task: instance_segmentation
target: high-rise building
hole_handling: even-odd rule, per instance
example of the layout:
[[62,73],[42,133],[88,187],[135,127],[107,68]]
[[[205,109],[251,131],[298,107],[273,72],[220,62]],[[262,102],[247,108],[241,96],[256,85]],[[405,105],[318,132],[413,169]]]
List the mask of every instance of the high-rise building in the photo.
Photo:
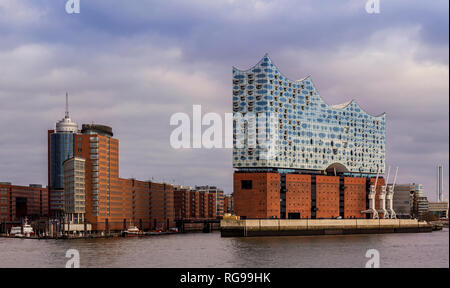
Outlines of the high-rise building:
[[64,199],[65,201],[64,210],[66,217],[67,223],[81,224],[84,223],[86,208],[85,197],[86,199],[85,186],[85,159],[76,157],[72,157],[63,162],[64,176]]
[[74,136],[78,131],[78,125],[72,121],[69,116],[68,103],[68,96],[66,93],[66,110],[64,118],[56,123],[54,130],[48,130],[48,177],[49,199],[49,204],[50,214],[53,216],[62,216],[64,211],[64,187],[63,164],[64,161],[74,156]]
[[119,141],[113,137],[112,128],[107,126],[95,124],[83,124],[81,133],[75,135],[74,144],[75,156],[86,160],[85,164],[86,218],[93,226],[93,230],[120,230],[123,226],[123,208],[122,197],[123,191],[120,190],[119,179],[119,164],[118,157]]
[[271,61],[267,54],[255,66],[244,71],[233,67],[233,111],[235,120],[233,129],[234,205],[236,215],[249,218],[369,218],[369,204],[368,197],[371,185],[378,179],[376,193],[376,209],[380,209],[379,200],[385,167],[385,113],[375,116],[367,114],[354,100],[338,105],[328,105],[320,96],[310,77],[295,81],[286,78]]
[[[119,178],[119,141],[113,137],[112,128],[104,125],[93,124],[83,124],[79,131],[77,124],[71,121],[68,110],[68,100],[66,94],[66,113],[65,118],[58,122],[54,130],[48,131],[48,178],[51,195],[50,200],[45,200],[51,205],[53,217],[61,217],[65,214],[70,223],[80,223],[86,220],[87,224],[92,226],[92,231],[118,231],[126,229],[131,225],[135,225],[145,230],[154,229],[166,230],[175,226],[175,216],[173,186],[165,183],[158,183]],[[2,206],[0,212],[5,211],[5,215],[11,213]],[[216,208],[215,204],[204,206],[209,209]],[[207,205],[212,199],[206,199]],[[82,183],[84,183],[84,191],[82,191]],[[208,209],[207,214],[213,214]]]

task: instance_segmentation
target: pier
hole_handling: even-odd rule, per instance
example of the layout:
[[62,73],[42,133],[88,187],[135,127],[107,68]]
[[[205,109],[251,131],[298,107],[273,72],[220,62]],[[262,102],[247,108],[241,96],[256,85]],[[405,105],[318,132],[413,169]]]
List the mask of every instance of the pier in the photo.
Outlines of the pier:
[[[214,230],[219,228],[220,219],[176,219],[175,222],[179,232],[197,231],[201,231],[205,233],[208,233]],[[187,230],[186,224],[190,226]]]
[[221,237],[245,237],[268,236],[290,236],[313,235],[336,235],[359,234],[403,233],[413,233],[430,232],[440,228],[435,228],[435,226],[426,222],[421,222],[416,219],[319,219],[305,219],[301,220],[285,219],[255,219],[237,220],[228,219],[220,221]]

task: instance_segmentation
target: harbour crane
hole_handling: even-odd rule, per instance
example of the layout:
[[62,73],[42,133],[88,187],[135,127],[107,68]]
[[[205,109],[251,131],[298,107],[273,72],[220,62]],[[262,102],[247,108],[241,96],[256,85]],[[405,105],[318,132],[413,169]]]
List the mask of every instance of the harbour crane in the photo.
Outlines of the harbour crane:
[[379,196],[380,209],[378,211],[379,214],[383,214],[383,218],[385,219],[389,218],[388,210],[386,210],[386,195],[387,185],[389,178],[390,171],[390,167],[389,165],[387,177],[385,180],[385,185],[383,185],[381,186],[381,190]]
[[375,183],[371,185],[370,184],[370,189],[368,197],[369,199],[369,209],[360,212],[362,213],[371,214],[373,219],[379,219],[379,216],[377,211],[375,208],[375,204],[376,188],[378,180],[379,174],[379,168],[377,171]]
[[386,197],[387,207],[388,212],[391,219],[396,219],[396,214],[393,208],[393,203],[394,189],[395,187],[398,170],[399,167],[397,165],[393,183],[392,185],[386,185],[388,186],[387,193]]

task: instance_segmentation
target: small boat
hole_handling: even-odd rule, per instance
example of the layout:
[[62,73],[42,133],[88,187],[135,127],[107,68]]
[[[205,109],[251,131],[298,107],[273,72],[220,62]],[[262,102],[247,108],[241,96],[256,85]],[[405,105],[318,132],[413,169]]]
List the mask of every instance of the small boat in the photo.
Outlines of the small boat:
[[16,237],[29,237],[33,235],[34,235],[34,231],[32,227],[25,221],[23,228],[23,235],[22,232],[22,227],[18,226],[12,227],[10,231],[10,235],[12,235]]
[[144,235],[144,232],[140,230],[135,226],[130,226],[127,230],[123,232],[124,236],[139,236]]

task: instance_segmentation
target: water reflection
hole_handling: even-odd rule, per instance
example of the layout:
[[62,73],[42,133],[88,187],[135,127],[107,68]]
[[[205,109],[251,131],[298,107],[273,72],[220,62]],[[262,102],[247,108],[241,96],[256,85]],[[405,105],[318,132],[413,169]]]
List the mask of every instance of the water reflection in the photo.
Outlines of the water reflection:
[[81,267],[277,267],[364,267],[367,260],[364,255],[368,249],[376,249],[380,251],[381,267],[449,267],[449,233],[447,228],[443,231],[417,234],[346,235],[341,236],[264,237],[252,238],[221,238],[218,232],[207,234],[201,233],[170,235],[142,238],[93,239],[85,240],[37,240],[0,238],[0,267],[64,267],[67,260],[64,253],[69,249],[77,249],[80,253]]

